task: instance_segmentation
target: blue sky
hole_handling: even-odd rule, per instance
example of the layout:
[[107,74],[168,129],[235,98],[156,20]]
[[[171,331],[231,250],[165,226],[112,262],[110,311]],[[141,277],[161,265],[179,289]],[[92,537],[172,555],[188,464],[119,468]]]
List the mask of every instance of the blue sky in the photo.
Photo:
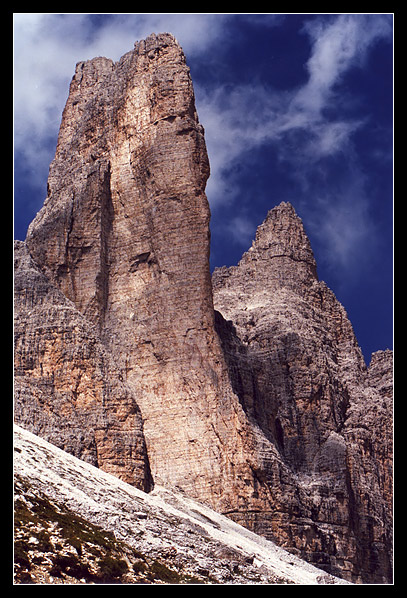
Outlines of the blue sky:
[[256,229],[271,208],[283,201],[290,201],[302,219],[317,259],[319,278],[327,283],[347,310],[367,362],[372,351],[393,347],[393,15],[387,14],[69,14],[14,13],[14,137],[15,159],[14,196],[15,238],[25,239],[27,227],[44,202],[49,163],[53,158],[61,116],[76,62],[103,55],[116,60],[132,48],[134,42],[154,32],[172,32],[183,47],[194,83],[199,118],[204,127],[211,169],[206,191],[212,212],[211,267],[236,264],[251,244]]

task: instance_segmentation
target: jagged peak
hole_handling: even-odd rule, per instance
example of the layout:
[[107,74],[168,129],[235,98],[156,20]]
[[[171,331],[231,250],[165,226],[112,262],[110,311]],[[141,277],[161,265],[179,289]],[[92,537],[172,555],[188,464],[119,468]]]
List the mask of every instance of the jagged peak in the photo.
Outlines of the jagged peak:
[[304,265],[309,279],[318,279],[315,258],[301,219],[297,214],[292,204],[288,202],[282,202],[269,211],[264,221],[257,229],[255,238],[250,249],[244,255],[240,263],[246,264],[247,261],[258,260],[260,253],[263,263],[267,263],[270,267],[275,268],[275,258],[287,258],[294,262]]
[[301,219],[297,214],[292,204],[288,202],[282,202],[270,210],[269,210],[265,219],[261,225],[257,229],[254,243],[258,245],[265,241],[278,245],[290,245],[292,250],[297,248],[298,240],[302,246],[307,246],[312,253],[309,240],[307,236]]
[[134,50],[126,53],[116,63],[110,58],[102,56],[98,56],[87,60],[77,62],[76,65],[74,78],[78,77],[81,82],[84,69],[91,72],[99,75],[108,74],[118,65],[133,54],[143,54],[156,53],[161,49],[171,46],[177,47],[183,55],[182,49],[178,41],[172,33],[153,33],[144,39],[134,41]]
[[250,279],[250,286],[261,280],[261,288],[272,286],[288,286],[294,289],[301,289],[304,282],[307,286],[318,280],[316,263],[309,239],[306,233],[301,219],[297,214],[292,204],[288,202],[283,202],[269,210],[263,223],[258,226],[255,237],[249,250],[244,253],[238,265],[229,267],[215,268],[212,279],[213,286],[223,285],[232,276],[236,285],[236,276]]
[[161,33],[152,33],[144,39],[139,41],[135,41],[134,46],[135,51],[139,53],[145,53],[154,52],[161,48],[164,48],[168,46],[173,46],[177,47],[181,49],[180,45],[178,41],[173,34],[166,32]]
[[291,214],[298,217],[296,211],[294,207],[290,202],[286,201],[282,201],[282,202],[269,210],[266,219],[266,221],[268,217],[274,213],[284,213]]

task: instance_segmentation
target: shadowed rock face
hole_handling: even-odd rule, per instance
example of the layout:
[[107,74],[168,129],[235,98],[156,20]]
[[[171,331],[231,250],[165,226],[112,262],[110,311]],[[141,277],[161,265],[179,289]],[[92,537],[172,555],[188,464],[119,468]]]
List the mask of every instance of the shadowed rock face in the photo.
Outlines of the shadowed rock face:
[[16,396],[16,422],[73,453],[147,490],[154,481],[168,487],[177,487],[330,572],[353,581],[389,581],[391,576],[391,352],[377,353],[368,371],[345,311],[323,282],[318,281],[314,257],[302,224],[290,203],[272,209],[237,267],[216,269],[211,280],[209,266],[209,208],[204,189],[209,172],[203,129],[196,114],[192,84],[182,50],[171,34],[158,34],[140,42],[117,62],[100,57],[77,65],[63,115],[55,158],[50,167],[47,198],[15,254],[26,256],[17,263],[17,378],[22,389]]
[[315,261],[301,221],[290,204],[284,203],[269,212],[265,221],[259,228],[252,246],[237,267],[216,269],[213,276],[215,308],[235,326],[236,336],[242,344],[248,360],[253,365],[254,377],[237,379],[234,383],[245,409],[259,424],[266,436],[276,443],[285,461],[297,472],[312,470],[316,455],[331,431],[341,432],[349,402],[349,383],[366,377],[366,367],[345,311],[325,284],[318,281]]
[[392,513],[391,467],[392,453],[392,353],[388,351],[375,353],[368,371],[345,310],[324,283],[318,280],[314,258],[301,221],[290,204],[283,203],[270,211],[264,223],[258,228],[255,241],[236,267],[216,269],[213,275],[214,306],[219,311],[217,324],[231,375],[231,382],[249,418],[258,424],[292,473],[296,490],[287,486],[279,507],[283,512],[285,501],[301,488],[304,493],[290,512],[288,525],[275,531],[280,542],[296,548],[309,560],[339,571],[349,579],[380,582],[391,579]]

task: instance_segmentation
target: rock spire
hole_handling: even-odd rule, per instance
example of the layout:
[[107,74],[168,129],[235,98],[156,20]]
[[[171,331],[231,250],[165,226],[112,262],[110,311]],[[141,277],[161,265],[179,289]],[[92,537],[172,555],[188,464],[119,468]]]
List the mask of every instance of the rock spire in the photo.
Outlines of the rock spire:
[[[280,457],[289,468],[289,480],[296,488],[298,498],[288,517],[290,524],[280,523],[274,532],[281,542],[295,546],[306,559],[313,561],[325,553],[330,541],[330,567],[352,577],[351,570],[359,569],[361,578],[379,581],[391,578],[392,512],[392,493],[389,483],[391,478],[392,430],[391,388],[392,384],[392,353],[375,353],[368,371],[345,310],[324,282],[318,280],[314,258],[301,221],[290,204],[284,203],[270,210],[263,224],[258,228],[254,242],[236,267],[215,269],[213,276],[214,307],[218,311],[217,324],[231,376],[232,385],[250,419],[260,427],[264,435],[278,450]],[[275,512],[285,513],[287,504],[295,495],[287,484],[280,483],[281,503],[275,506]]]
[[377,354],[368,371],[344,308],[318,276],[313,254],[301,220],[287,202],[272,209],[258,230],[252,246],[236,267],[216,269],[211,279],[209,265],[210,213],[204,187],[210,172],[203,130],[196,113],[192,81],[183,51],[171,34],[150,35],[116,62],[101,57],[77,64],[64,110],[55,157],[50,167],[47,199],[28,230],[26,241],[16,245],[16,422],[70,452],[148,491],[155,483],[180,490],[331,573],[352,581],[386,582],[391,579],[391,354]]
[[77,64],[63,116],[55,158],[50,167],[47,200],[29,229],[26,244],[40,269],[98,331],[101,340],[120,370],[123,380],[133,391],[141,411],[151,471],[155,481],[180,488],[223,511],[233,510],[238,502],[244,504],[247,484],[254,484],[254,468],[257,457],[256,439],[237,397],[232,390],[219,339],[215,330],[209,259],[209,207],[204,191],[209,169],[203,131],[195,109],[193,87],[183,52],[173,36],[161,33],[139,43],[117,63],[101,58]]

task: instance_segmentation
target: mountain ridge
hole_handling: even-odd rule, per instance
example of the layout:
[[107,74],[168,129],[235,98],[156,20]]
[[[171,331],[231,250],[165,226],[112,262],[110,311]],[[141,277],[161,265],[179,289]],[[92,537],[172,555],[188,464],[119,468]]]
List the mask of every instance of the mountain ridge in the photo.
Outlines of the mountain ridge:
[[392,353],[376,354],[372,369],[367,369],[346,311],[323,281],[319,281],[312,249],[301,220],[291,204],[283,203],[270,210],[253,243],[238,265],[209,272],[210,212],[205,190],[209,167],[203,128],[196,112],[192,81],[183,51],[171,34],[152,34],[115,63],[101,58],[77,64],[64,110],[56,153],[50,168],[47,199],[28,230],[26,241],[15,244],[15,309],[16,423],[138,488],[148,490],[156,486],[182,489],[187,495],[331,573],[357,583],[390,583],[392,578]]

